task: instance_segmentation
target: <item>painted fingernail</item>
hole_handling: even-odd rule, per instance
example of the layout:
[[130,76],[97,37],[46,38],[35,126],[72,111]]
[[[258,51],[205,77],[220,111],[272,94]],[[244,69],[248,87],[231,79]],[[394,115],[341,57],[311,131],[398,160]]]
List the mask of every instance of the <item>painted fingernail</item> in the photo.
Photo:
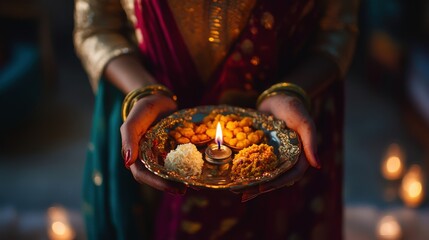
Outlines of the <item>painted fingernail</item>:
[[319,169],[321,169],[321,162],[319,156],[316,156],[316,160],[317,164],[316,168]]
[[276,187],[274,186],[264,186],[260,188],[260,191],[264,193],[266,193],[276,190]]
[[257,197],[260,193],[250,194],[243,193],[241,200],[242,203],[243,201],[243,203],[251,200]]
[[127,168],[129,168],[131,164],[131,157],[130,150],[127,150],[125,154],[125,164]]

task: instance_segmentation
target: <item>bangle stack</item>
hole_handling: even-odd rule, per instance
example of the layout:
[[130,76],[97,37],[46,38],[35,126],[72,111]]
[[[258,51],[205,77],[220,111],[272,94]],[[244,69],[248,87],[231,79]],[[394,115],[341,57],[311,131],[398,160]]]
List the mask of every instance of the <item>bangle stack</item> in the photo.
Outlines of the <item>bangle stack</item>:
[[122,118],[124,122],[126,120],[129,113],[136,102],[141,99],[145,97],[153,95],[158,94],[164,95],[170,98],[174,101],[177,101],[177,96],[165,86],[157,84],[153,84],[155,85],[148,85],[144,87],[136,89],[127,94],[123,102],[122,107]]
[[301,100],[304,104],[308,111],[310,111],[310,99],[304,89],[297,85],[292,83],[282,82],[283,83],[279,83],[272,86],[266,90],[258,97],[256,105],[258,108],[264,99],[277,95],[282,94],[292,96],[294,96]]

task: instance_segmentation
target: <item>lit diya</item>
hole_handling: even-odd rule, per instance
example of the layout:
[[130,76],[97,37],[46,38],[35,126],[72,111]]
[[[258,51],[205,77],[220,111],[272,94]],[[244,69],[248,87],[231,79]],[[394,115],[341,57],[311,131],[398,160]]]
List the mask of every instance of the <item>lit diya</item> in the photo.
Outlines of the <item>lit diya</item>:
[[220,165],[228,163],[232,160],[231,156],[232,152],[230,148],[222,144],[223,142],[223,138],[221,126],[219,122],[218,122],[216,130],[215,144],[211,144],[206,148],[205,153],[205,160],[211,163]]
[[[222,105],[220,106],[203,106],[181,110],[161,120],[154,126],[148,130],[140,142],[140,154],[142,162],[149,171],[165,179],[181,182],[189,186],[201,187],[215,189],[232,189],[243,186],[253,186],[273,179],[293,167],[296,163],[301,152],[301,144],[297,134],[287,128],[283,121],[276,119],[269,115],[262,114],[256,110]],[[246,165],[255,163],[260,164],[254,168],[247,168]],[[199,164],[200,160],[204,160],[201,169]],[[199,171],[194,172],[194,167]],[[185,172],[178,171],[185,169]],[[171,169],[170,165],[175,165]]]

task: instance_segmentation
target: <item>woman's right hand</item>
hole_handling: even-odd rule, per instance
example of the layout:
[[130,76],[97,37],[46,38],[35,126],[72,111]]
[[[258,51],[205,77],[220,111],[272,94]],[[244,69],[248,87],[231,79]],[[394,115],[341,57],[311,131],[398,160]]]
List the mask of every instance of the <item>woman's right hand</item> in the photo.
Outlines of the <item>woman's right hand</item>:
[[139,142],[141,138],[146,132],[149,127],[158,119],[171,113],[178,109],[175,101],[168,97],[160,94],[155,94],[141,99],[136,102],[130,112],[126,120],[120,128],[122,140],[122,152],[126,167],[131,169],[131,171],[136,181],[142,184],[147,184],[159,190],[177,194],[183,194],[186,190],[186,185],[175,182],[166,180],[154,174],[147,170],[141,161],[136,161],[138,157]]

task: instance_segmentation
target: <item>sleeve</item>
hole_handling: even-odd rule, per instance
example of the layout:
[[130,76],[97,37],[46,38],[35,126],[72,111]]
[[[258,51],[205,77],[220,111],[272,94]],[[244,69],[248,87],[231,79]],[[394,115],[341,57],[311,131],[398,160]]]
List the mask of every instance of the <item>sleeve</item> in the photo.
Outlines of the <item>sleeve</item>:
[[119,0],[75,0],[74,31],[74,43],[76,52],[89,76],[92,88],[96,91],[98,83],[106,64],[112,59],[123,54],[128,54],[135,51],[133,42],[129,37],[129,27],[125,13]]
[[332,59],[338,65],[341,77],[344,77],[348,69],[351,62],[358,34],[357,19],[357,14],[359,6],[359,0],[325,0],[325,10],[319,25],[320,29],[314,47],[313,45],[315,51],[326,55]]

